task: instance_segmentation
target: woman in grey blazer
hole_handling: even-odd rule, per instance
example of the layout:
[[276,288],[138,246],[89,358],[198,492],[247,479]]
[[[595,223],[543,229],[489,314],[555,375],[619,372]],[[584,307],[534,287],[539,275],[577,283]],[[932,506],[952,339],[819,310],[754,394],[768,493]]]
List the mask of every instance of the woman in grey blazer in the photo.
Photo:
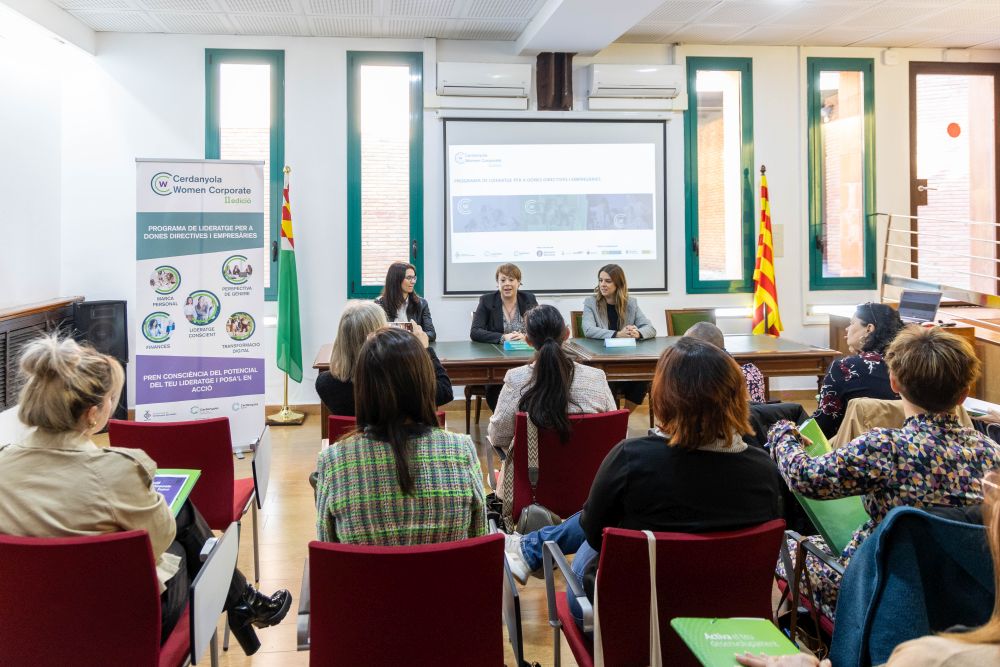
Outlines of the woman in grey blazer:
[[[624,271],[617,264],[608,264],[600,268],[598,275],[598,282],[593,295],[585,298],[582,322],[584,336],[592,339],[623,338],[629,337],[639,340],[655,337],[657,332],[639,307],[636,298],[629,296]],[[640,404],[644,399],[649,383],[639,381],[611,382],[612,392],[624,394],[625,398],[635,404]]]

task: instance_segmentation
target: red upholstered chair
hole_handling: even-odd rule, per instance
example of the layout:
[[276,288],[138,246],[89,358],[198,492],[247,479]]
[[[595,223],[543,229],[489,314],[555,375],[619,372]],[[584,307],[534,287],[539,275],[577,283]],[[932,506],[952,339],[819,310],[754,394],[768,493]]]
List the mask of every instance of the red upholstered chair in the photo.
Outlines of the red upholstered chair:
[[[663,664],[695,667],[700,665],[668,623],[675,617],[753,617],[772,618],[771,596],[774,568],[783,534],[784,521],[774,520],[749,529],[701,534],[656,532],[657,590]],[[649,665],[649,566],[647,538],[641,531],[606,528],[595,584],[605,665]],[[559,632],[561,628],[580,667],[594,665],[593,643],[576,625],[563,592],[555,592],[553,566],[558,566],[567,581],[567,588],[583,603],[585,628],[592,629],[593,616],[583,591],[555,542],[546,542],[543,554],[550,624],[554,629],[555,664],[559,665]]]
[[[328,438],[330,443],[337,441],[356,427],[356,419],[352,416],[346,416],[330,415],[328,418]],[[439,424],[443,429],[446,425],[446,415],[445,411],[437,411],[436,413]]]
[[498,666],[504,665],[502,607],[504,536],[493,534],[449,543],[404,547],[358,546],[314,541],[309,544],[310,628],[310,665],[403,665],[414,666],[465,665]]
[[[569,441],[562,442],[557,432],[545,429],[539,430],[539,477],[536,492],[537,501],[563,518],[569,517],[581,509],[588,496],[597,471],[609,451],[627,435],[629,413],[626,409],[606,413],[569,415],[572,431]],[[532,495],[528,475],[527,432],[527,413],[519,412],[516,416],[513,446],[514,456],[514,491],[512,517],[516,521],[523,507],[532,503]]]
[[252,510],[254,527],[253,536],[255,581],[259,581],[258,521],[256,504],[252,502],[255,494],[253,477],[234,479],[233,451],[228,417],[192,421],[145,423],[132,421],[110,420],[107,426],[111,446],[137,448],[143,450],[154,460],[159,468],[201,469],[201,475],[190,495],[190,499],[213,530],[223,531],[234,521],[239,524],[248,507]]
[[0,665],[72,665],[76,667],[127,665],[139,667],[161,667],[181,665],[190,657],[190,616],[187,608],[164,644],[160,646],[161,610],[156,570],[147,532],[136,530],[89,537],[59,538],[32,538],[0,536],[0,559],[4,572],[0,598]]

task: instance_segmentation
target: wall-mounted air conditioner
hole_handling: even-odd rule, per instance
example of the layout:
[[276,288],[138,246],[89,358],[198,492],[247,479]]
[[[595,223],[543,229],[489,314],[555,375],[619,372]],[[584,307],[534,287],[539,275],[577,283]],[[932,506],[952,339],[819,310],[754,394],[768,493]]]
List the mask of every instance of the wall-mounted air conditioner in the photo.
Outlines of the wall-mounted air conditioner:
[[443,96],[486,97],[517,97],[526,98],[530,92],[532,69],[532,64],[475,63],[439,62],[437,66],[437,94]]
[[606,98],[671,99],[676,97],[683,91],[683,68],[679,65],[641,65],[591,64],[590,69],[590,88],[588,94],[589,98]]

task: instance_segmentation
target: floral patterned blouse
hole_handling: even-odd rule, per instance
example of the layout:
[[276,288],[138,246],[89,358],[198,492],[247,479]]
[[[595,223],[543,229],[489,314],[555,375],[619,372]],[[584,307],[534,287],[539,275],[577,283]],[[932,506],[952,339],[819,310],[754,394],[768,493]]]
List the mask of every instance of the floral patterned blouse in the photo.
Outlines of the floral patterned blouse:
[[832,438],[840,428],[848,402],[854,398],[864,397],[893,400],[899,399],[899,395],[892,391],[889,383],[888,368],[879,352],[862,352],[861,354],[848,356],[833,362],[824,378],[817,400],[819,405],[812,416],[828,439]]
[[1000,445],[972,428],[962,426],[952,414],[922,414],[907,418],[900,429],[874,429],[842,447],[820,457],[811,457],[802,449],[796,425],[786,420],[777,422],[770,430],[767,444],[783,478],[792,490],[814,499],[832,499],[863,494],[863,505],[871,518],[857,530],[842,555],[843,560],[848,560],[860,544],[892,508],[899,506],[963,506],[981,503],[983,499],[981,480],[986,473],[1000,466]]

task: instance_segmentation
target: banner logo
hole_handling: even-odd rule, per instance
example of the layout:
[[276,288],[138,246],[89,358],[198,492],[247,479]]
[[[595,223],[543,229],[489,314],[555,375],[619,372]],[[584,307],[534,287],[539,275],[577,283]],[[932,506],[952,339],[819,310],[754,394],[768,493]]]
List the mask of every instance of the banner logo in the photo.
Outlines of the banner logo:
[[150,184],[152,191],[158,195],[163,196],[171,195],[172,191],[170,184],[172,178],[172,174],[168,172],[159,172],[151,178]]
[[162,343],[168,341],[175,328],[174,322],[168,313],[164,312],[153,312],[145,317],[141,329],[142,335],[148,340],[153,343]]

